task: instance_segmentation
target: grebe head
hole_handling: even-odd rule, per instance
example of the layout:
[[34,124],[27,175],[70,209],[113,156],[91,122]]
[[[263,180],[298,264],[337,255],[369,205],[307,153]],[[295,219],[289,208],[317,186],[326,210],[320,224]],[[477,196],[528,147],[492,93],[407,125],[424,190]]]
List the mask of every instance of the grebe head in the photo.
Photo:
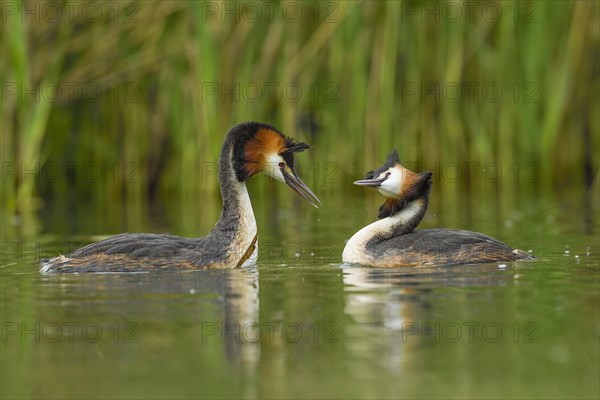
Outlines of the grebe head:
[[376,189],[387,198],[386,202],[380,207],[379,218],[384,218],[393,215],[404,207],[407,203],[417,199],[422,198],[427,202],[430,192],[432,183],[431,179],[432,173],[428,171],[421,173],[416,173],[408,169],[401,165],[397,151],[393,150],[388,156],[383,166],[376,170],[367,172],[364,180],[355,181],[354,184],[374,188]]
[[236,176],[239,181],[244,181],[260,172],[264,173],[280,181],[285,183],[309,203],[318,208],[320,201],[316,196],[301,180],[296,171],[294,161],[294,153],[303,151],[311,146],[295,139],[287,137],[275,128],[266,124],[255,122],[248,122],[237,125],[229,132],[227,140],[233,140],[233,163]]

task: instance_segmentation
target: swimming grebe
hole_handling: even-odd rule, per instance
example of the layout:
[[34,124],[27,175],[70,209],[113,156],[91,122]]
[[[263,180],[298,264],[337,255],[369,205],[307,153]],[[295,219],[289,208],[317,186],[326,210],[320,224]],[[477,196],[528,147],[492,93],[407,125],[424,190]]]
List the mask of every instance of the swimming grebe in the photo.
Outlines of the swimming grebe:
[[523,251],[514,249],[495,239],[480,233],[462,230],[446,229],[434,229],[414,230],[420,222],[426,211],[432,184],[431,172],[416,173],[405,168],[401,165],[396,149],[388,157],[384,165],[377,170],[368,172],[365,179],[353,183],[357,185],[375,188],[386,197],[385,203],[380,207],[378,216],[380,220],[364,227],[350,238],[343,251],[343,262],[350,264],[355,263],[385,268],[396,267],[429,266],[481,263],[530,259],[536,258]]
[[294,153],[303,151],[310,146],[286,136],[272,126],[255,122],[247,122],[236,126],[227,133],[219,158],[218,172],[223,208],[219,221],[207,236],[199,238],[187,238],[164,234],[120,234],[81,248],[68,255],[42,260],[42,272],[105,272],[191,269],[233,268],[255,263],[257,256],[257,227],[245,181],[260,171],[286,184],[316,208],[321,202],[298,177],[294,164]]

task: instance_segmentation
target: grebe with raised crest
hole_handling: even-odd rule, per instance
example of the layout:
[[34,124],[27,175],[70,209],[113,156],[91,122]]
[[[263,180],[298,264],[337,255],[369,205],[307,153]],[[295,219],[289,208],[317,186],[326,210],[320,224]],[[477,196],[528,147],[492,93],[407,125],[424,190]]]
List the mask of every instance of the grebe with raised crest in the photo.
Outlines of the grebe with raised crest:
[[402,166],[396,149],[388,157],[384,165],[377,170],[368,172],[364,180],[355,181],[354,184],[376,189],[387,198],[379,210],[379,220],[361,229],[349,239],[343,251],[342,261],[347,264],[359,264],[385,268],[485,263],[535,259],[532,255],[526,252],[512,248],[498,240],[483,234],[464,230],[446,229],[431,229],[415,230],[426,212],[432,185],[432,172],[415,173]]
[[186,238],[168,234],[128,233],[117,235],[81,248],[68,255],[41,260],[41,272],[130,272],[156,270],[191,270],[241,267],[255,263],[257,256],[257,226],[245,181],[260,171],[286,184],[316,208],[321,202],[298,176],[294,163],[294,153],[303,151],[310,146],[288,137],[270,125],[256,122],[238,124],[227,133],[219,156],[218,173],[223,209],[218,222],[208,235],[200,238]]

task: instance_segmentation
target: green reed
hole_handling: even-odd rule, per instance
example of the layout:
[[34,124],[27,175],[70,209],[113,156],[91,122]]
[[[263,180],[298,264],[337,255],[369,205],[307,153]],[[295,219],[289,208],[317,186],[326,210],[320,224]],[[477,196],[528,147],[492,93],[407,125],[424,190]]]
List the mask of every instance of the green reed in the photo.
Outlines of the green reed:
[[[582,168],[587,163],[598,186],[598,80],[599,8],[596,2],[547,2],[493,3],[503,12],[500,18],[477,7],[471,20],[463,7],[463,17],[455,19],[447,3],[391,2],[281,2],[269,16],[264,8],[259,21],[248,10],[260,3],[188,2],[105,2],[101,18],[91,21],[77,11],[59,22],[30,18],[23,24],[20,14],[3,8],[2,47],[3,96],[1,154],[3,164],[43,171],[45,165],[75,164],[74,177],[50,182],[39,172],[40,179],[24,179],[17,173],[3,173],[3,218],[19,213],[22,217],[43,205],[38,200],[64,202],[87,198],[96,205],[99,220],[106,216],[106,203],[133,222],[151,200],[180,198],[183,204],[198,204],[196,199],[211,196],[204,203],[212,216],[218,213],[218,184],[207,163],[216,162],[223,135],[233,124],[245,120],[267,121],[315,145],[310,154],[301,156],[307,181],[323,192],[328,163],[336,163],[335,192],[352,190],[350,182],[381,163],[391,148],[398,148],[402,159],[431,169],[439,164],[436,192],[451,201],[459,191],[472,190],[472,179],[446,177],[444,167],[471,162],[480,181],[486,163],[501,168],[502,203],[505,208],[518,201],[519,192],[583,185]],[[83,176],[82,168],[91,163],[101,172],[92,178]],[[485,201],[495,194],[475,187],[474,198]],[[285,7],[303,12],[297,20],[282,12]],[[62,90],[60,97],[49,94],[48,87],[57,83]],[[422,14],[432,4],[437,4],[437,15]],[[189,221],[187,208],[179,208],[182,221]],[[38,91],[37,96],[23,94],[23,88]],[[258,185],[270,194],[279,189],[267,189],[262,180]],[[226,9],[238,8],[238,15],[225,14]],[[70,95],[64,89],[76,83],[77,87]]]

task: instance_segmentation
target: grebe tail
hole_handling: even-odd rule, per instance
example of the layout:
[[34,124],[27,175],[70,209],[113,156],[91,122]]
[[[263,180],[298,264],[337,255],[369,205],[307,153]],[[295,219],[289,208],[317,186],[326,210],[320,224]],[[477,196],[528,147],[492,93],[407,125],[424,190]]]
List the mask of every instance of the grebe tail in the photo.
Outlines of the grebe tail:
[[298,176],[294,163],[294,153],[303,151],[310,146],[286,136],[272,126],[256,122],[238,124],[227,133],[219,158],[218,175],[223,206],[219,221],[207,236],[198,238],[186,238],[168,234],[128,233],[120,234],[78,249],[68,255],[42,260],[42,272],[127,272],[157,270],[186,270],[240,267],[254,263],[257,257],[257,226],[245,181],[257,173],[262,172],[284,183],[315,207],[321,204],[319,200]]
[[529,253],[512,248],[498,240],[483,234],[464,230],[446,229],[433,229],[415,230],[425,214],[427,208],[432,184],[432,172],[415,173],[402,166],[395,149],[388,157],[384,165],[377,170],[368,172],[365,179],[354,182],[355,184],[376,189],[386,197],[386,201],[379,209],[379,220],[361,229],[348,240],[343,252],[343,262],[349,264],[360,264],[386,268],[422,266],[432,266],[481,263],[535,259]]

